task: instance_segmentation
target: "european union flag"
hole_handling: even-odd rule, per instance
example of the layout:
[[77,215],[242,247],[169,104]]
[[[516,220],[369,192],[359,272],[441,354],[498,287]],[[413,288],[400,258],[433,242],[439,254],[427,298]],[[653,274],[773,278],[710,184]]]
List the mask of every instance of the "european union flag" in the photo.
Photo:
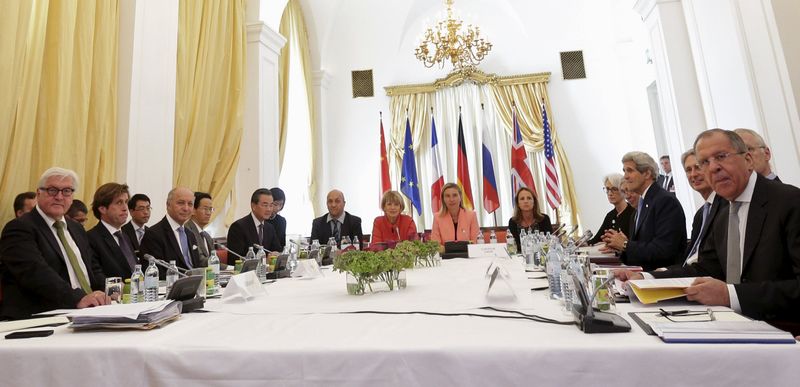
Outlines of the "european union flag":
[[421,200],[418,182],[415,157],[411,135],[410,122],[407,116],[402,166],[401,181],[400,187],[403,194],[408,197],[414,207],[417,209],[418,215],[421,215]]

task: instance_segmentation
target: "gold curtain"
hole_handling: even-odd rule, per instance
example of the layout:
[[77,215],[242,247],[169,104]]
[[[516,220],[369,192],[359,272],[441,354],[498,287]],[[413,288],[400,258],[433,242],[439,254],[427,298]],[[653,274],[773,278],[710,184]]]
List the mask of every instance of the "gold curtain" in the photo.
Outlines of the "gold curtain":
[[[0,96],[0,186],[2,186],[0,220],[3,224],[14,217],[11,205],[17,192],[34,191],[39,176],[47,167],[58,166],[73,169],[79,174],[80,183],[75,197],[90,205],[95,189],[101,184],[114,180],[115,166],[117,103],[117,57],[119,8],[117,1],[49,1],[4,0],[0,17]],[[88,226],[97,222],[91,217]]]
[[[246,73],[246,33],[245,0],[219,1],[203,1],[181,0],[179,6],[175,124],[174,169],[173,183],[177,186],[185,186],[193,190],[209,192],[218,204],[230,197],[233,199],[232,191],[240,154],[240,144],[243,132],[243,117],[245,96],[244,89]],[[233,200],[225,223],[232,222],[235,204]]]
[[[309,187],[309,198],[314,207],[315,217],[320,211],[316,191],[314,160],[321,146],[319,142],[320,137],[316,123],[314,99],[308,34],[302,8],[299,0],[289,0],[282,15],[278,32],[288,40],[281,50],[278,77],[279,99],[279,170],[282,169],[286,147],[288,128],[290,62],[292,56],[299,58],[305,81],[311,142],[310,163],[312,169]],[[293,48],[297,49],[297,53],[292,52]]]

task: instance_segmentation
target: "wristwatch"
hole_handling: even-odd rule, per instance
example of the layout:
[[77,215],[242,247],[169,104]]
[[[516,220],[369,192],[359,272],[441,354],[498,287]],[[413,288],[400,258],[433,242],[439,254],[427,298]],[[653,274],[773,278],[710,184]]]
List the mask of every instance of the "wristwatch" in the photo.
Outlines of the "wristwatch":
[[623,242],[622,251],[625,251],[626,249],[628,244],[628,240],[626,240]]

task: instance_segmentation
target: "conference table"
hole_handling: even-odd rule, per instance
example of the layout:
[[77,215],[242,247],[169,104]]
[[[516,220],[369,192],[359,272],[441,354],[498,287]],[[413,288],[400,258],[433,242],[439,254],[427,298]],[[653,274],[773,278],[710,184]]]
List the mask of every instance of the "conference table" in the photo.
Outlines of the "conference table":
[[[205,313],[184,313],[177,321],[150,331],[73,331],[66,326],[57,327],[51,337],[3,341],[0,347],[0,385],[15,386],[257,386],[413,386],[644,385],[653,386],[696,385],[713,386],[764,385],[797,385],[800,375],[800,344],[668,344],[646,333],[627,316],[627,311],[653,308],[634,304],[618,304],[618,312],[632,323],[628,333],[585,334],[573,325],[555,325],[520,319],[467,316],[457,314],[509,315],[480,307],[522,311],[562,321],[573,320],[546,292],[529,290],[546,284],[539,273],[526,272],[520,260],[499,261],[509,278],[498,282],[487,293],[486,269],[492,261],[487,258],[446,260],[438,267],[408,270],[407,289],[354,296],[347,294],[344,274],[323,270],[324,276],[312,279],[290,278],[263,285],[268,294],[248,300],[208,299]],[[447,315],[411,314],[406,312],[438,313]]]

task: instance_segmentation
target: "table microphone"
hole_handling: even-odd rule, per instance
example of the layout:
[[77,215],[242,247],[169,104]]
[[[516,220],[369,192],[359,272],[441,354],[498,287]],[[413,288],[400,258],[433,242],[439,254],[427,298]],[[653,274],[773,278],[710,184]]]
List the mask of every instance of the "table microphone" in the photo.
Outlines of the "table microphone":
[[[168,270],[172,268],[170,264],[149,254],[144,254],[144,258],[150,261],[152,260],[155,264],[164,268]],[[181,268],[176,265],[175,267],[180,278],[189,277],[186,273],[187,269]]]
[[566,225],[567,224],[563,223],[550,234],[552,235],[557,235]]
[[243,260],[245,260],[245,257],[242,256],[233,251],[223,244],[219,243],[215,243],[215,248],[219,248],[223,249],[237,257]]
[[593,234],[594,233],[590,230],[586,230],[579,239],[576,240],[575,245],[579,247],[587,243],[588,240],[592,238]]

